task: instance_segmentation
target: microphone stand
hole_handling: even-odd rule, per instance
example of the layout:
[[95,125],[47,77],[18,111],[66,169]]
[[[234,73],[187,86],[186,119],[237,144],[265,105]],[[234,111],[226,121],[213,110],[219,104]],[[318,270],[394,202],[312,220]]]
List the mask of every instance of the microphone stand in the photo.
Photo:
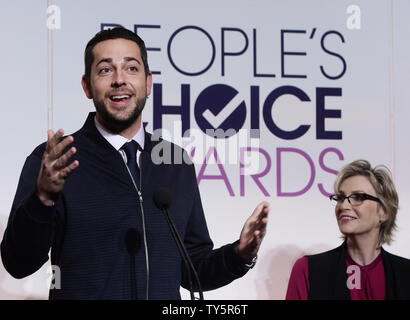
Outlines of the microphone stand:
[[198,275],[186,250],[176,228],[174,224],[170,218],[167,208],[163,206],[163,211],[168,223],[173,237],[181,254],[181,256],[185,263],[188,273],[188,280],[189,280],[191,300],[195,300],[195,298],[192,287],[191,271],[194,276],[197,284],[197,288],[199,293],[199,300],[204,300],[201,286]]

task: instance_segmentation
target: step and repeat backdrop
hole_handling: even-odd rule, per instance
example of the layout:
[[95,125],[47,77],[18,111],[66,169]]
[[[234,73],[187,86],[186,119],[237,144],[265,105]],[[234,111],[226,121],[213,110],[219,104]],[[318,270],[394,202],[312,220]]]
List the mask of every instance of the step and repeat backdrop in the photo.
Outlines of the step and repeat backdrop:
[[[244,277],[222,288],[205,293],[205,299],[284,299],[292,265],[300,256],[330,249],[340,244],[342,240],[328,196],[333,192],[333,183],[338,172],[345,164],[357,159],[368,159],[373,165],[384,164],[393,172],[400,199],[397,233],[389,251],[410,258],[410,191],[409,106],[410,64],[407,53],[410,49],[408,38],[410,5],[406,0],[345,0],[205,1],[107,1],[103,0],[69,1],[16,1],[1,5],[0,20],[3,44],[0,56],[3,63],[0,139],[2,149],[0,191],[0,237],[4,232],[21,169],[27,155],[46,138],[47,129],[63,128],[67,134],[78,130],[94,107],[81,88],[81,77],[84,72],[83,54],[86,43],[100,30],[120,25],[134,31],[146,41],[150,68],[153,74],[153,89],[143,112],[143,120],[148,132],[160,130],[164,137],[184,147],[195,162],[197,178],[210,234],[216,247],[236,240],[246,219],[261,200],[270,201],[271,209],[267,233],[259,253],[257,265]],[[46,299],[52,272],[48,262],[33,275],[21,280],[13,279],[0,264],[0,299]],[[182,298],[189,299],[187,292],[181,289]]]

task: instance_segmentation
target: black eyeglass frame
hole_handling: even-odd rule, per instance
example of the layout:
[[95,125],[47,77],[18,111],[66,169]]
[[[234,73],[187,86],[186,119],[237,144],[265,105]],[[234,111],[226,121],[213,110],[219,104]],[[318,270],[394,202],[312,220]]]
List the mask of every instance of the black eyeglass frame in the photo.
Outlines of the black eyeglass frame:
[[[353,205],[350,200],[351,197],[354,196],[358,196],[358,195],[363,197],[363,201],[362,200],[360,204],[355,204],[358,205],[359,205],[363,203],[364,200],[370,200],[375,201],[381,204],[382,204],[381,200],[378,198],[373,196],[366,193],[352,193],[352,194],[348,196],[340,195],[332,194],[334,195],[329,196],[330,202],[335,201],[337,206],[341,204],[347,199],[350,204]],[[341,200],[336,200],[336,197],[339,197],[343,199]]]

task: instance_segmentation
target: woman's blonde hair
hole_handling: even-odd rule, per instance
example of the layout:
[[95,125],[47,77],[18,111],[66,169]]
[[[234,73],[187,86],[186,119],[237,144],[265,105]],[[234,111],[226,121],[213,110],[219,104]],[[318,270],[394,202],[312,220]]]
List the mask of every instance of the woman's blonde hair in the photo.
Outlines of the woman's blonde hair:
[[385,243],[390,244],[393,239],[392,238],[393,231],[397,229],[396,222],[396,217],[399,204],[398,195],[393,182],[390,170],[385,165],[379,165],[373,168],[367,160],[357,160],[345,166],[339,173],[334,185],[335,193],[338,193],[341,184],[347,179],[354,176],[363,176],[367,178],[374,188],[383,208],[388,216],[387,220],[380,224],[379,239],[379,246]]

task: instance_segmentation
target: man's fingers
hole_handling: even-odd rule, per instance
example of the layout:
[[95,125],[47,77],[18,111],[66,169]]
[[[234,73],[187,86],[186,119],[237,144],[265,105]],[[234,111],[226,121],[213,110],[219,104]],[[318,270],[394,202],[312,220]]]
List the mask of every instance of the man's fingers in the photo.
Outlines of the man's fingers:
[[71,144],[74,142],[74,138],[72,136],[68,136],[60,142],[55,146],[52,152],[52,155],[55,156],[55,160],[56,159],[61,156],[63,151]]
[[51,129],[47,131],[48,140],[47,138],[48,141],[51,140],[51,139],[54,135],[55,134],[53,130],[52,131]]
[[46,152],[48,153],[56,146],[58,142],[64,134],[64,130],[60,129],[55,133],[54,134],[53,130],[48,130],[47,135],[48,133],[48,139],[46,147]]
[[54,134],[53,130],[48,130],[47,133],[47,139],[46,148],[45,152],[48,153],[51,149],[51,140]]
[[254,211],[257,212],[257,216],[252,215],[249,220],[247,226],[245,230],[245,234],[248,239],[248,246],[253,247],[255,246],[258,247],[263,239],[266,233],[267,223],[268,222],[269,204],[266,202],[260,204]]
[[76,161],[72,161],[74,162],[72,163],[67,167],[69,171],[69,175],[70,174],[79,166],[79,162],[78,160],[74,160]]
[[258,251],[266,232],[269,210],[269,202],[263,201],[256,207],[252,214],[248,219],[245,224],[240,236],[240,242],[238,246],[238,251],[241,258],[245,260],[249,260],[256,255]]
[[267,215],[269,211],[269,203],[265,201],[263,201],[256,207],[251,216],[251,218],[256,218],[260,216],[261,215]]
[[248,225],[248,234],[252,234],[255,230],[259,230],[266,229],[268,219],[266,216],[256,220],[250,221],[250,223]]
[[72,147],[64,154],[59,158],[57,160],[54,165],[55,169],[60,169],[64,167],[68,161],[76,152],[76,148],[74,147]]
[[259,204],[255,209],[253,213],[248,220],[248,226],[251,230],[252,233],[256,228],[266,227],[267,221],[268,221],[269,207],[269,203],[264,201]]
[[255,230],[254,236],[257,238],[259,244],[259,246],[266,234],[266,223],[262,228]]
[[257,218],[255,222],[255,226],[258,228],[266,225],[268,221],[268,213],[266,212],[261,212],[261,213]]
[[[50,201],[54,201],[58,195],[63,189],[65,181],[68,177],[79,165],[78,160],[74,160],[67,166],[68,162],[76,152],[76,148],[72,147],[68,148],[69,146],[74,140],[72,136],[67,137],[61,140],[65,132],[61,129],[55,133],[51,130],[47,131],[48,138],[45,151],[43,157],[41,167],[37,181],[37,192],[41,201],[45,204],[49,205]],[[68,150],[63,153],[64,150]]]
[[49,155],[49,160],[53,161],[54,160],[58,159],[62,154],[63,152],[69,145],[73,143],[74,139],[72,136],[68,136],[56,145],[55,145],[53,149],[50,150]]
[[65,180],[66,180],[71,173],[79,166],[79,162],[76,160],[68,166],[63,169],[59,172],[59,178]]

